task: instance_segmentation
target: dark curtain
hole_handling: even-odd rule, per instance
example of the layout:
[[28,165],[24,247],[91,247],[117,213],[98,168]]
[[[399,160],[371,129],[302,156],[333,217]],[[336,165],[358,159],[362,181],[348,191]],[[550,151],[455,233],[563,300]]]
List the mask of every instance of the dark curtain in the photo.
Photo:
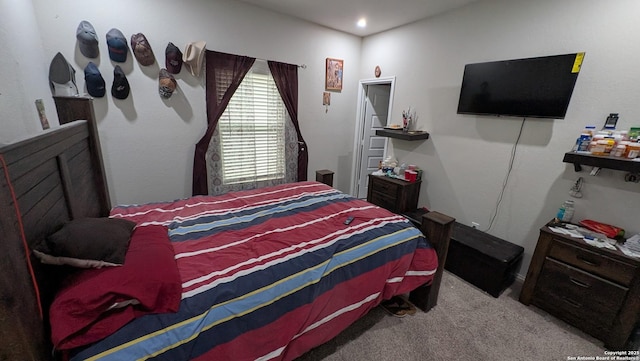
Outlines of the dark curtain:
[[271,61],[267,61],[278,90],[293,123],[298,137],[298,181],[307,181],[308,157],[308,150],[307,145],[302,136],[299,125],[298,116],[298,65],[287,64]]
[[206,50],[206,102],[208,127],[204,135],[196,145],[193,169],[192,191],[192,195],[204,195],[208,194],[208,190],[206,160],[206,153],[212,136],[219,119],[224,112],[230,100],[245,76],[255,62],[255,58],[246,57]]

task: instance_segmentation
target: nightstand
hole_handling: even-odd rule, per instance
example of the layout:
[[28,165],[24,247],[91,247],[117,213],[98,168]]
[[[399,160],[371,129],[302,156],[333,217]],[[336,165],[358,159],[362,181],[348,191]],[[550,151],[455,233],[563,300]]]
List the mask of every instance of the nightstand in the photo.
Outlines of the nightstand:
[[629,257],[618,250],[612,250],[590,246],[582,240],[555,233],[545,226],[541,228],[539,237],[520,296],[520,302],[526,305],[532,304],[542,309],[604,342],[608,349],[623,350],[639,318],[640,312],[640,260]]
[[410,182],[390,177],[384,176],[369,175],[369,183],[368,188],[367,201],[399,214],[417,209],[418,198],[420,189],[421,181]]

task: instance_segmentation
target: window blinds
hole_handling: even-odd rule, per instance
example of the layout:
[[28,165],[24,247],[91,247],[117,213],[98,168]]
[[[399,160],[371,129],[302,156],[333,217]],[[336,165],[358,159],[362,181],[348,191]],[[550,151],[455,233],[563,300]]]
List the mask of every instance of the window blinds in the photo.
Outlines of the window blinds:
[[242,82],[219,121],[219,128],[221,143],[223,184],[230,184],[283,178],[285,173],[285,136],[284,131],[286,110],[265,61],[256,60],[254,65]]

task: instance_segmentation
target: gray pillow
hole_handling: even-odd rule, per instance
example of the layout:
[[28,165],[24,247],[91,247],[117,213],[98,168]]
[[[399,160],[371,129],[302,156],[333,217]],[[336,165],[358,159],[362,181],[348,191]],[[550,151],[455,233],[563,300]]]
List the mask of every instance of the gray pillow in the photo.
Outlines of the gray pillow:
[[136,224],[128,219],[106,218],[80,218],[68,222],[60,229],[45,239],[48,250],[47,254],[57,257],[66,257],[84,260],[91,260],[123,265],[128,248],[131,234]]

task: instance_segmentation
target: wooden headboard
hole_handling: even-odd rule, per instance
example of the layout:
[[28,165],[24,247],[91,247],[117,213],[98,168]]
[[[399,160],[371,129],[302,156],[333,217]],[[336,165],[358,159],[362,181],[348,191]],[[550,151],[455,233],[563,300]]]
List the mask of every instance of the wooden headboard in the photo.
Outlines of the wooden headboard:
[[[77,218],[108,216],[111,206],[101,156],[96,124],[92,121],[78,120],[44,132],[34,137],[0,147],[0,239],[2,252],[0,264],[0,347],[0,360],[44,360],[53,358],[48,329],[48,310],[60,271],[59,267],[41,265],[31,254],[30,249],[56,230],[66,221]],[[41,304],[39,308],[37,293]]]

